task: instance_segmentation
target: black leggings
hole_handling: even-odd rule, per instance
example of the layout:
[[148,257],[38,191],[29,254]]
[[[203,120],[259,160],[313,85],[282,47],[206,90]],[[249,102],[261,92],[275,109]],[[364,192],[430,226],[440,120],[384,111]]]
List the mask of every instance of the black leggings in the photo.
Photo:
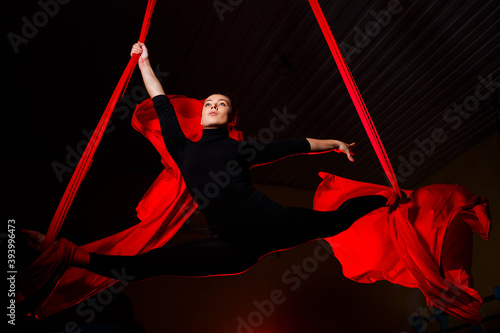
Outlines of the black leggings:
[[164,246],[140,255],[127,256],[102,255],[90,252],[90,261],[87,269],[95,273],[112,278],[126,274],[128,280],[138,281],[157,276],[169,275],[186,276],[205,276],[234,274],[244,272],[254,265],[259,259],[269,253],[291,248],[315,239],[331,237],[347,229],[358,219],[376,209],[384,206],[387,200],[384,196],[364,196],[347,200],[338,210],[325,212],[296,207],[285,207],[285,212],[283,217],[272,223],[265,223],[253,222],[249,228],[233,223],[218,234],[210,238],[198,240],[176,245],[165,244]]

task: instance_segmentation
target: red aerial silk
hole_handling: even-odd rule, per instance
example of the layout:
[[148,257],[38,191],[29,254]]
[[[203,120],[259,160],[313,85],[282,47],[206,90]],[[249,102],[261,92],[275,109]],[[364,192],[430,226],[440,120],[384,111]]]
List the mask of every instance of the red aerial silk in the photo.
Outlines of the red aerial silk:
[[[90,139],[74,172],[59,204],[57,208],[40,249],[44,251],[54,242],[65,219],[76,194],[92,163],[95,153],[109,122],[116,104],[120,101],[122,97],[138,61],[140,55],[134,54],[129,61],[113,93],[97,126]],[[152,15],[156,0],[148,0],[148,3],[139,38],[139,42],[144,42],[146,38],[150,25]]]
[[368,137],[385,172],[391,185],[398,196],[401,197],[400,191],[395,174],[384,147],[358,88],[342,53],[335,40],[324,15],[319,5],[317,0],[309,0],[311,7],[325,38],[333,56],[343,80],[363,125],[367,133]]
[[[468,322],[478,324],[481,320],[479,310],[483,301],[477,292],[471,288],[468,269],[471,262],[471,253],[464,250],[471,245],[471,239],[466,235],[471,229],[478,232],[487,240],[490,225],[486,200],[475,197],[462,187],[447,185],[434,185],[416,190],[412,193],[410,204],[404,204],[391,211],[376,210],[380,215],[379,222],[372,213],[369,220],[378,224],[370,228],[358,222],[364,227],[360,233],[353,233],[354,228],[329,241],[337,245],[337,238],[343,239],[343,244],[352,244],[336,251],[345,271],[359,271],[357,275],[350,276],[361,283],[384,279],[407,286],[419,287],[426,297],[428,305],[444,310],[456,317]],[[368,111],[347,64],[335,40],[317,0],[308,0],[333,56],[337,66],[372,145],[394,191],[400,198],[402,197],[393,168]],[[333,185],[334,192],[317,190],[315,206],[330,209],[350,197],[345,193],[364,192],[377,185],[363,184],[343,180],[345,190],[338,190],[338,185]],[[373,247],[364,246],[361,235],[370,238],[376,235],[382,235],[385,242]],[[459,246],[445,248],[446,260],[441,261],[442,245],[459,244]],[[325,178],[326,184],[336,184],[335,176],[331,175]],[[450,254],[460,253],[466,254],[456,259]],[[443,242],[448,230],[448,243]],[[469,229],[464,226],[464,220],[469,225]],[[349,250],[357,252],[355,257]],[[372,262],[362,258],[373,258]],[[343,256],[345,249],[349,255]]]

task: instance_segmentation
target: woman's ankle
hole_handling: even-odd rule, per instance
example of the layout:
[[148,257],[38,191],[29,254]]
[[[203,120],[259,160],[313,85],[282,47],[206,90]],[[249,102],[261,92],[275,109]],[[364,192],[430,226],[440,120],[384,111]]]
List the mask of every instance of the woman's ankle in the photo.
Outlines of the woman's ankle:
[[71,263],[72,266],[80,268],[85,268],[89,266],[90,257],[88,252],[80,247],[77,247],[74,253]]

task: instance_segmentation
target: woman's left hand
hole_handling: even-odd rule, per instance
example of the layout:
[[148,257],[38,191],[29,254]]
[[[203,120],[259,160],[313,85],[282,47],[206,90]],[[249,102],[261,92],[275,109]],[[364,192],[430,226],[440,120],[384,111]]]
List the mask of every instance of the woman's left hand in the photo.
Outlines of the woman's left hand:
[[354,147],[355,143],[355,142],[348,144],[344,142],[340,141],[338,141],[338,147],[334,149],[335,152],[340,153],[344,153],[346,154],[349,161],[354,162],[354,157],[353,159],[354,152],[352,151],[352,147]]

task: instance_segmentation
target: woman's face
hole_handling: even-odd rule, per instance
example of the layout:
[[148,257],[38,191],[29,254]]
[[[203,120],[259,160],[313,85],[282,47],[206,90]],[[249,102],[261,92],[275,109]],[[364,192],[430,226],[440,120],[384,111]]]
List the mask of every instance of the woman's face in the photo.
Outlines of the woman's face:
[[215,94],[208,97],[204,102],[202,110],[201,124],[202,124],[204,128],[216,128],[227,127],[232,120],[232,106],[229,98],[223,95]]

